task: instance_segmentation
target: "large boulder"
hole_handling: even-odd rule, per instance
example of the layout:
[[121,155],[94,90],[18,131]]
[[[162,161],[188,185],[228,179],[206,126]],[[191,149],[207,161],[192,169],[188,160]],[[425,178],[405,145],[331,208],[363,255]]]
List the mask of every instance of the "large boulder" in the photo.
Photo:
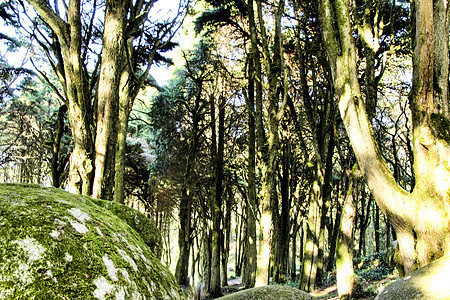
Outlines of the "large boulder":
[[411,300],[413,299],[418,300],[437,300],[450,299],[450,256],[446,256],[433,262],[426,266],[417,270],[403,278],[396,280],[384,288],[375,299],[378,300],[402,300],[406,299]]
[[218,300],[271,300],[275,299],[280,300],[310,300],[315,298],[305,292],[298,289],[287,286],[282,286],[270,285],[261,287],[248,289],[225,296],[217,299]]
[[151,250],[160,251],[160,237],[154,226],[149,224],[143,215],[117,204],[110,204],[82,196],[70,194],[59,189],[39,187],[35,185],[22,185],[0,184],[0,299],[182,299],[183,297],[174,277]]
[[159,230],[155,224],[151,220],[141,213],[132,208],[118,203],[113,201],[109,201],[97,199],[91,199],[94,203],[100,206],[105,208],[124,221],[132,228],[136,231],[153,253],[159,260],[161,257],[163,248],[162,247],[162,238]]

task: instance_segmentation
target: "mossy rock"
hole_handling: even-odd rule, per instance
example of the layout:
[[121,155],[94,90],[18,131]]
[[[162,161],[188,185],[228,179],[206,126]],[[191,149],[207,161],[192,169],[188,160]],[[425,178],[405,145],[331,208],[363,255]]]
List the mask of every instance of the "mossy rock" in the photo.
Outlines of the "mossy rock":
[[315,299],[314,297],[305,292],[295,288],[287,286],[282,286],[270,285],[261,287],[248,289],[225,296],[217,299],[220,300],[270,300],[274,299],[281,300],[306,300]]
[[405,299],[412,300],[412,299],[419,300],[437,300],[450,299],[450,286],[449,282],[450,274],[450,256],[446,256],[433,262],[426,266],[417,270],[403,278],[400,279],[393,282],[384,288],[375,299],[378,300],[401,300]]
[[117,211],[126,211],[126,215],[131,214],[127,209],[114,205],[112,211],[108,210],[109,205],[96,205],[101,202],[87,197],[71,194],[55,188],[45,188],[34,185],[26,185],[0,184],[0,299],[183,299],[181,291],[173,275],[163,266],[138,232],[125,221],[117,216]]
[[156,226],[151,220],[141,213],[130,207],[112,201],[108,201],[97,199],[91,199],[94,203],[109,210],[111,212],[124,221],[138,233],[144,241],[147,246],[152,250],[153,254],[160,259],[162,254],[162,238],[159,230]]

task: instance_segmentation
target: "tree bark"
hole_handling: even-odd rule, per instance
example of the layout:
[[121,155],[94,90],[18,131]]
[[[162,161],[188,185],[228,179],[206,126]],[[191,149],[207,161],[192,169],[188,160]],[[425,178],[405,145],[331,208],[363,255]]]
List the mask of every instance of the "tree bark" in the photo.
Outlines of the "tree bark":
[[450,218],[446,208],[449,202],[450,181],[443,181],[442,178],[449,178],[450,172],[446,166],[450,159],[450,152],[444,130],[437,129],[432,119],[438,120],[438,124],[449,124],[447,116],[437,113],[433,95],[434,36],[433,31],[433,0],[416,1],[416,45],[413,62],[414,67],[413,86],[410,96],[410,103],[413,115],[414,170],[416,178],[416,187],[410,194],[398,185],[378,150],[362,98],[358,81],[356,62],[356,51],[350,21],[350,2],[341,0],[333,2],[322,0],[320,6],[323,35],[331,67],[341,115],[362,172],[366,176],[369,188],[380,208],[394,226],[397,234],[404,271],[408,273],[421,266],[450,252],[450,238],[448,234],[450,227]]
[[105,198],[106,181],[105,180],[107,167],[112,165],[107,161],[114,158],[115,152],[116,136],[113,134],[117,132],[114,127],[117,123],[119,96],[120,77],[126,61],[126,57],[124,52],[126,36],[125,30],[127,22],[127,0],[106,1],[106,7],[104,28],[102,54],[102,58],[98,88],[98,102],[96,131],[95,152],[95,172],[92,195],[95,198]]
[[[270,55],[266,30],[262,13],[262,3],[257,1],[258,20],[260,25],[261,39],[264,58],[265,71],[268,76],[268,122],[269,132],[267,149],[258,139],[263,162],[263,181],[262,188],[263,198],[261,202],[262,209],[261,220],[261,232],[258,256],[256,281],[255,286],[262,286],[269,284],[269,269],[271,253],[271,243],[273,227],[276,222],[274,219],[274,213],[278,213],[277,180],[276,181],[279,142],[278,125],[282,114],[284,110],[285,100],[279,111],[279,96],[277,92],[279,83],[283,81],[283,87],[287,90],[286,78],[284,71],[283,49],[282,45],[283,41],[281,29],[281,18],[284,11],[284,0],[278,1],[275,17],[275,27],[273,53],[274,54]],[[284,101],[287,97],[286,91],[283,94]]]
[[255,74],[254,61],[251,56],[249,60],[248,89],[248,97],[246,97],[248,116],[248,129],[249,133],[248,142],[248,188],[246,208],[247,223],[246,248],[243,278],[243,282],[246,288],[251,288],[255,286],[256,272],[257,265],[256,264],[257,255],[256,240],[256,188],[256,148],[255,125]]
[[87,73],[82,62],[81,51],[82,36],[81,35],[81,24],[80,1],[70,1],[67,11],[67,22],[63,21],[51,8],[46,1],[38,0],[29,0],[29,2],[50,27],[57,36],[61,49],[61,62],[59,62],[62,66],[57,75],[60,81],[67,100],[68,113],[74,142],[74,148],[70,158],[69,169],[69,191],[75,193],[80,193],[84,195],[90,195],[91,191],[91,177],[93,169],[92,159],[91,155],[93,146],[90,130],[92,122],[90,107],[91,101],[91,97],[88,86]]
[[212,194],[213,199],[212,204],[212,245],[211,270],[210,297],[216,298],[222,296],[221,287],[220,265],[221,257],[221,227],[222,215],[223,175],[224,125],[224,101],[223,96],[220,97],[219,102],[219,137],[217,142],[215,108],[215,97],[211,96],[210,102],[211,118],[211,126],[212,132],[211,136],[212,142],[211,148],[214,177],[214,185],[212,189],[213,193]]
[[356,182],[355,173],[357,169],[356,164],[350,176],[350,184],[344,204],[342,219],[340,226],[338,238],[338,243],[336,249],[336,265],[337,283],[339,298],[342,299],[351,299],[355,292],[358,284],[354,273],[353,262],[353,252],[354,232],[356,221],[357,208],[355,196],[355,188]]

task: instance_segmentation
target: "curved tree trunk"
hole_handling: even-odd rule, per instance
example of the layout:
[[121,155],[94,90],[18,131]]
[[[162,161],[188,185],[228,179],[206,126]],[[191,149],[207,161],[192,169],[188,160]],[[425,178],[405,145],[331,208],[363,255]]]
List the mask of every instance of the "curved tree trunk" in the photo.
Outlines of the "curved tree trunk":
[[[421,266],[450,252],[450,217],[448,212],[450,189],[450,173],[449,162],[450,158],[449,135],[445,128],[450,123],[447,115],[440,113],[433,98],[433,63],[434,59],[433,28],[433,0],[416,1],[416,47],[414,57],[414,70],[413,87],[410,98],[413,115],[414,149],[416,184],[414,191],[409,193],[399,186],[377,148],[363,101],[358,81],[356,63],[356,51],[350,21],[350,1],[338,0],[332,3],[327,0],[320,0],[320,8],[323,36],[330,62],[341,115],[361,170],[366,177],[369,188],[378,205],[396,229],[404,272],[408,273]],[[449,77],[447,73],[440,75]]]

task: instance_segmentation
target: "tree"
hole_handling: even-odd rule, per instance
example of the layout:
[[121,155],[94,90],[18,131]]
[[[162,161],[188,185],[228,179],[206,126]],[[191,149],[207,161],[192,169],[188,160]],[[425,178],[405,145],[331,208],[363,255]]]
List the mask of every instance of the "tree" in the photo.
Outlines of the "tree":
[[396,229],[403,269],[401,273],[408,273],[449,252],[448,232],[450,224],[447,206],[449,202],[449,183],[442,179],[450,175],[447,167],[450,158],[448,144],[448,101],[441,102],[437,94],[445,87],[432,84],[438,82],[441,76],[448,77],[447,71],[441,69],[439,74],[433,64],[439,57],[448,55],[448,51],[444,51],[434,42],[436,38],[433,26],[442,26],[446,28],[447,20],[432,17],[442,11],[443,7],[426,0],[415,2],[415,38],[413,87],[410,96],[410,105],[413,115],[414,170],[417,184],[411,194],[396,183],[391,172],[378,150],[367,114],[357,76],[355,42],[351,32],[350,4],[346,1],[338,1],[332,2],[324,0],[320,2],[320,12],[323,31],[323,37],[329,59],[341,115],[361,170],[366,178],[370,190],[380,208]]
[[[169,41],[178,27],[184,11],[180,8],[175,17],[152,26],[148,21],[149,12],[154,3],[153,1],[133,1],[125,0],[106,2],[104,19],[97,18],[96,13],[102,6],[95,1],[90,5],[73,0],[61,11],[58,2],[49,2],[37,0],[31,0],[30,3],[51,31],[52,40],[45,39],[44,30],[37,21],[32,33],[46,52],[52,69],[56,73],[63,88],[59,96],[67,105],[74,143],[70,164],[69,183],[71,191],[111,199],[115,181],[117,194],[116,201],[123,202],[123,190],[124,158],[128,117],[134,100],[140,89],[146,81],[150,67],[154,61],[168,61],[158,53],[166,51],[175,45]],[[99,37],[102,36],[101,59],[99,53],[95,53]],[[57,92],[57,87],[51,84],[44,72],[39,72]],[[94,65],[93,70],[88,69],[88,65]],[[97,55],[97,61],[91,61]],[[116,146],[117,137],[119,141]]]

